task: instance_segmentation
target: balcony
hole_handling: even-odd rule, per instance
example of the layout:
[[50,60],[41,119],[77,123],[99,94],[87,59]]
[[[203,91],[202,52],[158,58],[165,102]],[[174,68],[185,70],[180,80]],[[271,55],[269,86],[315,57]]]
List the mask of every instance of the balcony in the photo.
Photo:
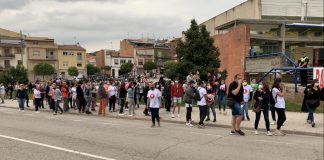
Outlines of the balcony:
[[0,58],[8,58],[6,59],[10,58],[14,58],[15,56],[15,54],[11,53],[3,53],[5,54],[0,54]]

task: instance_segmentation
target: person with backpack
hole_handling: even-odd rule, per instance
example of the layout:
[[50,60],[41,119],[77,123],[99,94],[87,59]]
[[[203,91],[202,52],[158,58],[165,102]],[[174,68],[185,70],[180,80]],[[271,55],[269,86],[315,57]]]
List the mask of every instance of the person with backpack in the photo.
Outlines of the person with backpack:
[[198,124],[198,127],[201,128],[205,128],[204,121],[207,115],[207,99],[208,99],[207,95],[207,91],[204,87],[204,82],[200,80],[198,82],[198,86],[197,90],[195,94],[195,99],[196,97],[197,104],[199,108],[200,116],[200,120]]
[[193,126],[192,121],[191,115],[192,111],[192,105],[195,95],[195,90],[193,86],[194,82],[195,81],[191,80],[188,83],[188,85],[190,86],[186,87],[184,95],[184,99],[186,110],[186,125],[191,127]]
[[308,112],[307,122],[309,125],[310,123],[312,127],[315,127],[314,117],[314,113],[316,109],[320,104],[321,95],[319,85],[319,81],[316,79],[314,79],[311,83],[311,84],[307,86],[304,92],[305,96],[305,102]]
[[278,114],[277,127],[276,132],[275,130],[274,135],[279,136],[283,136],[286,134],[280,130],[282,129],[281,128],[285,121],[286,121],[285,106],[285,101],[284,97],[286,93],[286,88],[284,84],[283,84],[281,79],[279,78],[276,78],[272,87],[272,95],[275,101],[275,105],[274,106],[277,113]]
[[255,133],[257,136],[258,132],[258,127],[261,116],[261,114],[262,112],[264,117],[267,133],[268,136],[272,136],[272,134],[270,131],[269,112],[269,104],[271,92],[270,91],[268,83],[264,82],[263,81],[262,85],[258,85],[258,91],[257,89],[254,95],[255,104],[254,107],[261,107],[259,108],[254,108],[254,111],[256,115],[255,123],[254,128],[255,126]]

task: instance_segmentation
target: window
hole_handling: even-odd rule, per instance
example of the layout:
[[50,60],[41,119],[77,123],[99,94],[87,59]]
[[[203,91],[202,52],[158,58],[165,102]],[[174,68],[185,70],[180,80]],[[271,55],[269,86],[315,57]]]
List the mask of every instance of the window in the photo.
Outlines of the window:
[[317,37],[321,37],[322,36],[322,32],[314,32],[314,36]]
[[32,56],[40,56],[40,51],[33,51]]
[[20,65],[22,65],[22,60],[17,60],[17,64]]
[[132,60],[128,60],[128,63],[132,63]]
[[138,65],[143,65],[144,63],[144,59],[138,59]]
[[10,49],[9,48],[5,48],[4,51],[5,54],[9,54],[10,53]]
[[126,63],[126,60],[120,60],[120,64],[122,64]]
[[10,60],[4,60],[4,62],[5,68],[9,68],[10,66]]
[[118,65],[119,63],[118,64],[118,59],[114,59],[114,65]]
[[74,52],[69,52],[69,56],[74,56]]
[[77,67],[82,67],[82,63],[77,63]]
[[17,48],[17,54],[21,54],[22,52],[21,48]]
[[77,55],[77,60],[81,61],[82,59],[82,53],[78,52]]
[[68,55],[68,52],[63,52],[63,55],[66,56]]
[[63,62],[63,67],[68,67],[69,65],[70,64],[66,61]]

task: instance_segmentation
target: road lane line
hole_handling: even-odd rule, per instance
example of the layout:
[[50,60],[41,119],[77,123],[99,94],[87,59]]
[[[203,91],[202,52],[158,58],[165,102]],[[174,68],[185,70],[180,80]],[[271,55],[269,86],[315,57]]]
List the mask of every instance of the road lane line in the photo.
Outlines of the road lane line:
[[294,143],[280,142],[276,141],[272,141],[260,140],[255,140],[258,142],[272,143],[280,144],[293,145],[294,145]]
[[76,154],[77,154],[89,157],[103,160],[117,160],[115,159],[109,158],[101,156],[95,155],[88,153],[72,150],[64,148],[51,145],[41,143],[28,140],[12,137],[4,135],[1,135],[0,133],[0,137],[2,138],[9,139],[13,140],[27,143],[40,146],[53,149],[62,151],[71,153]]
[[191,132],[189,133],[201,135],[211,136],[224,137],[223,135],[209,134],[197,132]]

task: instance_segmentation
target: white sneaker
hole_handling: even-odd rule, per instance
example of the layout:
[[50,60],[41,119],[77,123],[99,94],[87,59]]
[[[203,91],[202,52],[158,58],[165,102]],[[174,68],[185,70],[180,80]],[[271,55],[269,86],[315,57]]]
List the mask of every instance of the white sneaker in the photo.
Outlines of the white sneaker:
[[255,135],[258,135],[258,131],[256,129],[255,131]]
[[190,123],[186,122],[186,126],[189,126]]
[[22,112],[25,112],[25,110],[22,110]]
[[269,131],[267,131],[267,136],[272,136],[273,134]]
[[194,125],[193,126],[190,122],[188,126],[191,127],[195,126]]
[[177,117],[180,118],[180,114],[178,114]]
[[173,115],[172,113],[171,118],[175,118],[174,113]]
[[133,114],[129,115],[130,117],[134,115],[131,115]]
[[270,123],[272,124],[270,125],[275,125],[276,123],[276,121],[274,121]]
[[36,113],[40,113],[40,111],[36,111]]
[[121,116],[124,116],[126,114],[121,113],[117,115]]

